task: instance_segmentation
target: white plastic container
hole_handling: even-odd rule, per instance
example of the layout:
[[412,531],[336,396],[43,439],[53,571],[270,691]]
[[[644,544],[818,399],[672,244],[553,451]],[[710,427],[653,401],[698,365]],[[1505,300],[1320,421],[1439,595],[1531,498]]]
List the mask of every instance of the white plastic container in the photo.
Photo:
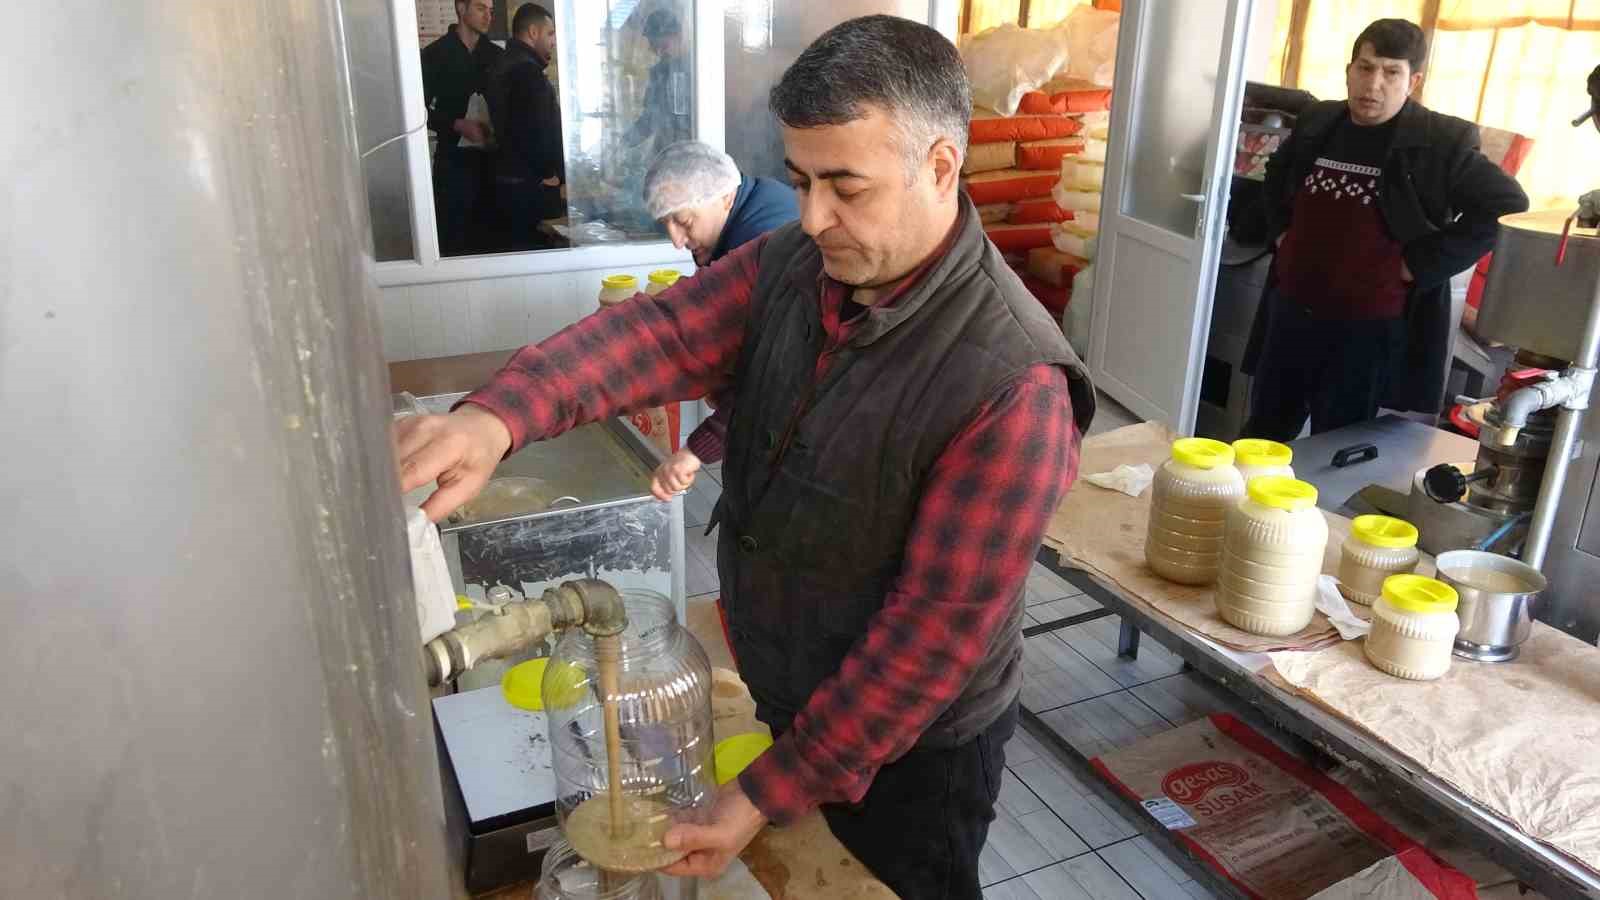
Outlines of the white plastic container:
[[599,296],[599,303],[602,308],[616,305],[630,300],[639,293],[638,280],[634,275],[618,274],[602,277],[602,286]]
[[1438,580],[1411,574],[1392,575],[1384,581],[1380,598],[1373,606],[1372,630],[1365,640],[1365,655],[1374,666],[1390,675],[1411,680],[1432,680],[1444,676],[1450,668],[1454,643],[1460,624],[1457,612],[1458,594],[1452,587]]
[[1279,442],[1248,438],[1235,441],[1232,446],[1235,452],[1235,465],[1248,485],[1250,479],[1260,476],[1278,476],[1294,478],[1295,474],[1291,464],[1293,454],[1291,448]]
[[1328,533],[1326,521],[1316,506],[1317,490],[1311,484],[1280,476],[1258,476],[1248,483],[1247,496],[1228,516],[1215,601],[1221,619],[1250,633],[1267,636],[1287,636],[1304,629],[1314,616],[1318,577],[1321,573]]
[[1223,540],[1223,531],[1228,512],[1244,494],[1244,481],[1232,464],[1234,451],[1227,445],[1210,439],[1184,438],[1174,442],[1170,459],[1157,471],[1153,482],[1151,510],[1147,528],[1146,559],[1152,570],[1161,577],[1181,584],[1202,585],[1215,581]]
[[683,275],[676,270],[664,269],[651,272],[648,277],[645,293],[650,296],[657,296],[675,284]]
[[1342,545],[1338,577],[1340,593],[1350,602],[1370,606],[1374,604],[1381,594],[1384,582],[1391,575],[1413,573],[1420,561],[1420,555],[1416,547],[1419,535],[1415,526],[1397,518],[1375,515],[1363,515],[1353,520],[1351,532]]

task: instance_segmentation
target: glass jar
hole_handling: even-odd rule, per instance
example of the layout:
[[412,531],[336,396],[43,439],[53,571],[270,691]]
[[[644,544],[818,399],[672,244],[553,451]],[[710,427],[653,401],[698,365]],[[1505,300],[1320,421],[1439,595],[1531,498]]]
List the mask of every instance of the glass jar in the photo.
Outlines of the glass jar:
[[[664,849],[661,838],[674,821],[690,818],[713,802],[715,789],[711,703],[711,667],[702,646],[677,622],[671,601],[652,591],[622,591],[628,626],[617,636],[598,638],[579,628],[563,632],[553,651],[543,687],[557,790],[556,810],[563,832],[578,854],[596,866],[618,872],[650,872],[678,861],[684,855]],[[608,723],[602,699],[614,696],[616,719]],[[614,685],[606,674],[606,659],[615,659]],[[614,775],[622,790],[614,798],[609,789]],[[611,828],[615,815],[621,815],[619,829]],[[619,752],[607,752],[614,738]]]
[[1304,629],[1314,616],[1318,577],[1321,573],[1328,533],[1326,521],[1316,506],[1317,489],[1306,482],[1279,476],[1260,476],[1249,481],[1246,498],[1228,516],[1215,600],[1219,615],[1225,621],[1248,632],[1266,636],[1286,636]]
[[634,275],[620,274],[602,277],[602,287],[599,297],[599,304],[603,308],[620,304],[633,298],[638,292],[638,280]]
[[661,893],[657,876],[650,874],[627,874],[600,870],[579,856],[567,840],[560,840],[546,851],[536,892],[536,900],[660,900]]
[[1203,585],[1215,581],[1227,511],[1244,495],[1244,481],[1233,465],[1233,451],[1227,444],[1203,438],[1183,438],[1174,442],[1169,460],[1161,466],[1154,477],[1145,551],[1148,566],[1160,577],[1182,584]]
[[1367,606],[1373,605],[1380,595],[1385,579],[1392,575],[1412,573],[1421,559],[1416,546],[1420,533],[1415,526],[1401,519],[1377,515],[1362,515],[1353,520],[1350,534],[1342,544],[1340,565],[1338,571],[1339,591],[1348,601]]
[[683,275],[676,270],[665,269],[653,271],[649,274],[645,293],[650,296],[658,295],[674,285]]
[[1458,595],[1454,588],[1438,580],[1412,574],[1392,575],[1384,581],[1380,597],[1373,607],[1372,629],[1365,641],[1365,654],[1373,665],[1390,675],[1411,680],[1432,680],[1444,676],[1450,668],[1455,638],[1461,626],[1457,615]]
[[1268,440],[1247,438],[1235,441],[1232,445],[1235,452],[1235,464],[1247,484],[1251,478],[1262,476],[1280,476],[1294,478],[1295,474],[1291,464],[1293,455],[1292,449],[1284,444]]

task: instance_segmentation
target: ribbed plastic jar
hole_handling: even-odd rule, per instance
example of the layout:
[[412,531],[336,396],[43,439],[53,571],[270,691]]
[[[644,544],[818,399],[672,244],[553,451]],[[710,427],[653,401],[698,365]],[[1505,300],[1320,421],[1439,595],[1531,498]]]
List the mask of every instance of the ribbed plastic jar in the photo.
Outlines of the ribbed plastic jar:
[[1235,465],[1248,485],[1251,478],[1263,476],[1278,476],[1294,478],[1295,474],[1292,465],[1293,451],[1287,445],[1274,441],[1247,438],[1235,441],[1232,445],[1235,452]]
[[1393,575],[1385,580],[1380,598],[1373,606],[1372,630],[1365,640],[1365,654],[1373,665],[1390,675],[1411,680],[1432,680],[1444,676],[1450,668],[1455,638],[1461,625],[1457,614],[1458,594],[1452,587],[1438,580],[1411,574]]
[[1174,441],[1170,459],[1155,473],[1145,549],[1147,562],[1156,574],[1172,582],[1194,585],[1210,584],[1215,580],[1222,546],[1223,531],[1228,511],[1244,495],[1244,481],[1233,465],[1233,451],[1228,445],[1209,439],[1185,438]]
[[536,900],[662,900],[658,877],[652,874],[628,874],[602,871],[580,857],[567,841],[561,840],[547,850],[535,896]]
[[715,793],[711,699],[711,669],[705,652],[689,632],[678,624],[671,601],[659,594],[646,591],[622,591],[628,624],[617,640],[618,680],[616,692],[621,751],[618,755],[624,828],[613,833],[600,656],[607,642],[576,628],[564,632],[555,647],[543,683],[557,789],[556,812],[564,833],[578,853],[595,866],[619,872],[650,872],[680,860],[683,854],[665,850],[661,839],[672,823],[710,805]]
[[599,303],[602,308],[617,305],[632,299],[639,291],[637,276],[622,274],[602,277],[602,288],[599,295]]
[[1304,629],[1314,616],[1317,580],[1321,573],[1328,533],[1326,521],[1316,506],[1317,490],[1309,483],[1279,476],[1260,476],[1249,481],[1246,498],[1228,516],[1215,600],[1219,615],[1225,621],[1248,632],[1266,636],[1286,636]]
[[683,276],[677,270],[664,269],[652,271],[648,277],[645,293],[650,296],[659,295],[675,284]]
[[1420,555],[1416,547],[1419,535],[1417,528],[1404,520],[1380,515],[1363,515],[1353,520],[1351,531],[1342,545],[1338,577],[1340,593],[1350,602],[1370,606],[1379,598],[1385,579],[1392,575],[1412,573],[1420,561]]

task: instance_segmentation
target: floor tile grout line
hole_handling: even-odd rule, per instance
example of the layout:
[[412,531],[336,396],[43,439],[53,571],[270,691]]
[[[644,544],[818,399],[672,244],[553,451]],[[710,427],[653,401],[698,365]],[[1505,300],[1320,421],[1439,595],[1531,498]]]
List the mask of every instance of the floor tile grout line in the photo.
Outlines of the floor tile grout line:
[[1097,849],[1094,852],[1097,858],[1120,880],[1125,884],[1135,897],[1144,898],[1144,896],[1119,869],[1103,856],[1101,855],[1101,851]]
[[[1067,830],[1078,841],[1091,852],[1095,849],[1090,841],[1086,840],[1064,817],[1060,815],[1044,797],[1036,791],[1008,764],[1006,767],[1020,785],[1032,795],[1041,805],[1042,810],[1050,812]],[[1084,854],[1078,854],[1067,859],[1075,859]],[[1019,816],[1012,817],[1020,820]],[[1044,760],[1043,756],[1037,759]]]

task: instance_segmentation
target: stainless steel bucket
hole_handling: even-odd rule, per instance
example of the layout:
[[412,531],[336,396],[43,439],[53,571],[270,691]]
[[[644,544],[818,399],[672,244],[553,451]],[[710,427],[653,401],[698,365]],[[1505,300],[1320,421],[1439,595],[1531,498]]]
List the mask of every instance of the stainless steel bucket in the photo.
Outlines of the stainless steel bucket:
[[1502,662],[1516,659],[1521,644],[1529,637],[1534,607],[1548,583],[1544,575],[1527,564],[1496,554],[1472,550],[1457,550],[1437,556],[1438,577],[1457,591],[1460,598],[1458,614],[1462,624],[1453,649],[1457,656],[1483,662]]

